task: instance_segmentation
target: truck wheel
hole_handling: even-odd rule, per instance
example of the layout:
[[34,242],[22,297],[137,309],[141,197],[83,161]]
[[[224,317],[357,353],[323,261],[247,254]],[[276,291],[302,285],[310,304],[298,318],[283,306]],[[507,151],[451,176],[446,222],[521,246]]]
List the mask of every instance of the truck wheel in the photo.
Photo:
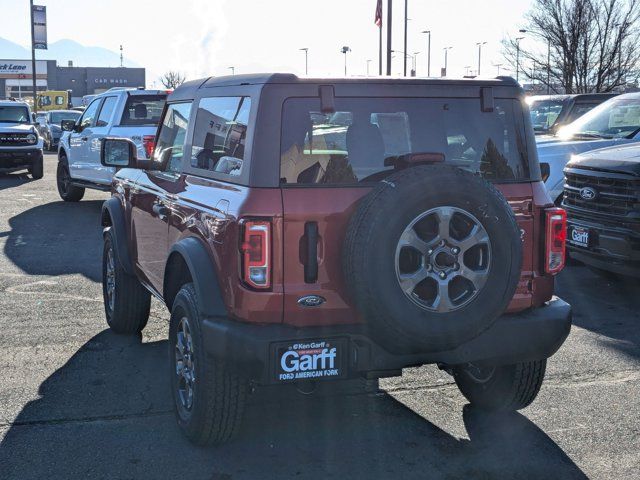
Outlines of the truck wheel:
[[133,334],[141,332],[146,325],[149,317],[151,295],[135,276],[129,275],[122,267],[115,248],[114,234],[110,227],[105,230],[104,238],[103,259],[103,296],[107,323],[114,332],[122,334]]
[[31,175],[33,179],[39,179],[43,178],[43,159],[41,155],[39,158],[35,160],[32,166],[28,170]]
[[513,296],[521,275],[522,243],[514,214],[504,196],[490,183],[464,170],[441,165],[425,165],[408,168],[388,177],[362,199],[348,226],[343,253],[343,272],[355,305],[367,323],[373,337],[388,350],[397,353],[435,351],[454,348],[478,335],[490,326],[505,310]]
[[471,404],[485,410],[496,411],[515,411],[526,407],[531,404],[538,394],[544,379],[547,359],[495,367],[470,364],[454,367],[453,372],[456,383],[461,392]]
[[197,295],[192,283],[183,286],[175,298],[171,314],[169,336],[170,376],[176,415],[178,425],[188,439],[195,444],[201,445],[222,444],[231,439],[238,431],[241,424],[246,396],[246,382],[228,365],[207,355],[204,349]]
[[[57,187],[60,197],[67,202],[75,202],[80,201],[83,197],[85,192],[84,188],[75,186],[71,184],[71,178],[65,162],[59,161],[57,168]],[[61,156],[61,160],[67,157]]]

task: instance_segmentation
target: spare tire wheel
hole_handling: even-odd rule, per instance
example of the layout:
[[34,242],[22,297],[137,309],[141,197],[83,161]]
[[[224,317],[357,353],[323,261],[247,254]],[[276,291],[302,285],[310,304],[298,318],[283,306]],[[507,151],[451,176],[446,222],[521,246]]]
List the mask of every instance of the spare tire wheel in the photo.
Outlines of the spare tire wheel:
[[344,275],[356,307],[366,320],[372,336],[378,343],[391,352],[439,351],[456,347],[480,334],[502,314],[512,299],[520,277],[522,257],[522,242],[514,214],[505,198],[493,185],[479,177],[460,169],[441,165],[423,166],[409,168],[389,176],[362,199],[348,226],[343,254]]

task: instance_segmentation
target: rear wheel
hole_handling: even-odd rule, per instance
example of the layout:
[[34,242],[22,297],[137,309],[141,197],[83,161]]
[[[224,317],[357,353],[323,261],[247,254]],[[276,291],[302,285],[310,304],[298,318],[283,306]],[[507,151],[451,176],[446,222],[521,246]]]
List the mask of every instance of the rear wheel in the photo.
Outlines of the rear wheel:
[[170,375],[176,415],[178,425],[189,440],[197,445],[220,444],[225,443],[236,435],[241,424],[246,396],[246,381],[229,365],[207,355],[204,349],[197,295],[192,283],[188,283],[181,288],[174,301],[171,315],[169,337]]
[[66,157],[61,155],[57,168],[57,173],[56,171],[58,193],[63,200],[67,202],[76,202],[82,199],[85,192],[84,188],[72,185],[68,168],[66,164]]
[[465,365],[454,367],[453,372],[456,383],[463,394],[472,405],[489,411],[515,411],[526,407],[531,404],[538,394],[544,379],[546,367],[546,359],[501,366],[482,366],[469,363]]
[[133,334],[141,332],[147,324],[150,310],[150,294],[135,276],[129,275],[122,267],[116,251],[113,231],[109,227],[104,234],[103,265],[103,296],[107,323],[114,332],[124,334]]

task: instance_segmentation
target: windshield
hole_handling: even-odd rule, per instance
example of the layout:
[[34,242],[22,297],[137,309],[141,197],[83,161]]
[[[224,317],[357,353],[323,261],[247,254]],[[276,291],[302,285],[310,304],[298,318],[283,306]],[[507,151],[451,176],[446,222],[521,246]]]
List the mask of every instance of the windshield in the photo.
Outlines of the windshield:
[[530,179],[528,151],[521,102],[513,99],[496,99],[493,112],[482,112],[479,99],[391,98],[336,98],[336,113],[322,114],[318,98],[293,98],[286,101],[284,106],[281,148],[281,180],[289,184],[349,184],[380,181],[395,170],[420,157],[459,167],[494,181],[526,181]]
[[80,117],[80,112],[52,112],[50,115],[50,123],[52,124],[61,125],[62,120],[76,120]]
[[19,105],[0,106],[0,123],[30,123],[29,113],[27,107]]
[[593,138],[619,138],[633,136],[640,128],[640,98],[614,98],[603,103],[575,121],[561,129],[558,134],[564,139],[580,137]]
[[530,111],[532,125],[536,131],[547,131],[554,125],[562,110],[564,103],[561,99],[556,100],[550,99],[548,100],[532,100],[529,107]]

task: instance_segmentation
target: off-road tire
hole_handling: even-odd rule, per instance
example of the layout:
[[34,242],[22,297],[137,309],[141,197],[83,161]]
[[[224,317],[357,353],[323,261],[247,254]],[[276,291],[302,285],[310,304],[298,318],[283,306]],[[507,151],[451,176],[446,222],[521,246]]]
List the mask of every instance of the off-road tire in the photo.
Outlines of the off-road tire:
[[476,381],[468,373],[469,366],[458,366],[453,369],[454,378],[458,387],[470,404],[484,410],[493,411],[514,411],[522,409],[530,405],[537,396],[542,385],[545,373],[547,360],[531,361],[496,367],[493,373],[487,381],[481,382]]
[[[400,353],[420,351],[438,351],[454,348],[475,337],[488,328],[504,311],[513,297],[520,278],[522,259],[522,246],[521,233],[512,210],[504,196],[490,183],[466,171],[442,165],[423,165],[405,169],[390,176],[379,184],[361,200],[347,227],[343,252],[343,273],[353,302],[366,321],[372,337],[389,351]],[[456,310],[444,312],[429,311],[415,304],[401,288],[396,273],[395,252],[403,230],[419,213],[440,207],[454,207],[472,215],[484,228],[491,242],[491,262],[486,276],[487,280],[470,302]]]
[[[136,334],[142,331],[148,322],[150,309],[151,295],[135,276],[129,275],[122,266],[115,245],[114,234],[110,226],[104,231],[103,266],[102,281],[105,312],[107,323],[114,332],[121,334]],[[109,250],[113,256],[114,268],[114,296],[113,307],[110,306],[108,294],[108,272]]]
[[[192,283],[188,283],[181,288],[174,301],[170,319],[169,345],[171,385],[177,423],[187,438],[193,443],[199,445],[217,445],[225,443],[237,435],[241,425],[246,401],[247,383],[231,366],[206,354],[203,342],[200,311],[198,307],[198,298]],[[195,375],[196,379],[193,390],[193,402],[190,409],[186,409],[181,402],[178,391],[178,376],[176,372],[176,358],[175,353],[177,338],[177,330],[180,320],[184,317],[188,318],[192,338],[195,362]]]
[[34,180],[41,179],[42,179],[44,174],[43,169],[43,158],[41,155],[39,158],[35,160],[31,167],[28,170],[29,174],[31,175]]
[[57,167],[56,178],[57,187],[59,195],[65,202],[77,202],[81,200],[85,193],[85,188],[74,186],[69,183],[70,179],[70,175],[66,161],[66,156],[61,155],[60,160]]

